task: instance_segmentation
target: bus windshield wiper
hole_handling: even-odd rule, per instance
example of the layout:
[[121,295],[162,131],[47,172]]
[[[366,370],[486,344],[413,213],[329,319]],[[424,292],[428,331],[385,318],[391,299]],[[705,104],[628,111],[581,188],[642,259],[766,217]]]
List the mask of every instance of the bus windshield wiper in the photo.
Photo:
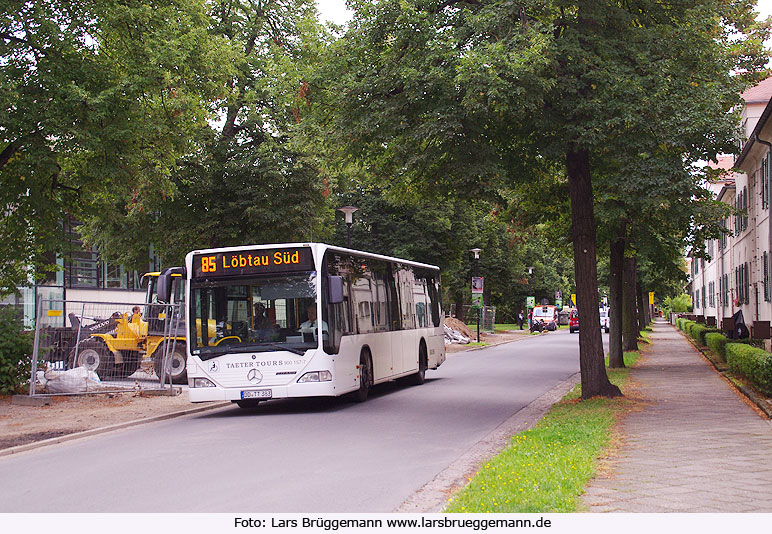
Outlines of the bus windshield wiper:
[[291,347],[286,346],[276,343],[267,343],[263,342],[265,343],[260,343],[259,347],[270,347],[275,348],[280,350],[284,350],[300,355],[304,355],[306,351],[304,350],[298,349]]

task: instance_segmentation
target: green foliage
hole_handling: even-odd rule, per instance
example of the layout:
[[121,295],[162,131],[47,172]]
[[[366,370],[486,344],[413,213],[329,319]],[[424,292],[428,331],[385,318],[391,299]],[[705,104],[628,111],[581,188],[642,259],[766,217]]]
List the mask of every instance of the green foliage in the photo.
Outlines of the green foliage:
[[97,246],[103,256],[127,265],[140,266],[146,256],[147,245],[151,241],[165,264],[179,264],[191,249],[262,243],[301,241],[323,241],[329,238],[333,212],[328,205],[331,185],[304,151],[310,150],[296,141],[293,131],[302,111],[307,107],[304,69],[318,57],[317,48],[325,37],[314,19],[314,4],[308,0],[290,0],[257,5],[252,2],[207,3],[210,38],[222,43],[227,53],[221,60],[230,66],[219,87],[223,97],[208,103],[215,115],[223,120],[204,123],[190,135],[191,148],[169,174],[167,194],[138,196],[119,191],[89,217],[85,228],[90,244]]
[[[477,267],[478,273],[485,278],[485,304],[497,306],[497,320],[514,322],[520,309],[524,309],[525,296],[534,295],[539,302],[543,297],[553,301],[556,289],[568,295],[573,284],[572,265],[566,245],[557,247],[545,238],[541,227],[520,231],[509,224],[490,202],[479,199],[466,200],[449,198],[444,200],[418,199],[409,200],[393,196],[387,188],[372,185],[338,196],[338,205],[355,205],[361,209],[355,213],[351,233],[352,247],[368,251],[439,265],[443,270],[444,305],[469,303],[471,298],[470,279],[474,272],[475,262],[469,248],[474,246],[482,249]],[[345,246],[347,230],[340,217],[331,243]],[[533,275],[528,275],[528,266],[533,267]]]
[[730,342],[725,345],[726,360],[731,371],[741,374],[747,378],[760,390],[766,394],[772,395],[772,355],[762,349],[756,348],[747,344]]
[[666,296],[661,307],[665,312],[668,317],[670,313],[684,313],[690,311],[692,306],[691,297],[687,294],[681,294],[675,297]]
[[210,119],[210,101],[224,96],[225,75],[230,69],[232,54],[222,40],[208,33],[210,24],[204,0],[157,1],[87,0],[79,3],[66,0],[25,1],[9,0],[0,6],[0,66],[0,205],[4,206],[4,216],[0,221],[0,239],[4,244],[4,260],[0,265],[0,294],[30,282],[28,267],[34,266],[36,276],[42,276],[53,255],[65,249],[61,221],[70,217],[81,219],[95,213],[110,212],[116,196],[128,198],[139,208],[145,200],[170,194],[169,175],[181,156],[190,152],[196,131]]
[[14,308],[9,306],[0,306],[0,394],[4,395],[20,392],[29,379],[30,375],[31,358],[33,347],[33,332],[25,331]]
[[722,333],[718,332],[710,332],[705,334],[705,343],[713,352],[721,357],[726,362],[726,351],[725,353],[726,344],[730,341]]
[[690,336],[701,345],[706,345],[706,340],[705,336],[709,333],[716,333],[720,332],[720,330],[710,327],[700,323],[696,323],[691,325],[689,333]]

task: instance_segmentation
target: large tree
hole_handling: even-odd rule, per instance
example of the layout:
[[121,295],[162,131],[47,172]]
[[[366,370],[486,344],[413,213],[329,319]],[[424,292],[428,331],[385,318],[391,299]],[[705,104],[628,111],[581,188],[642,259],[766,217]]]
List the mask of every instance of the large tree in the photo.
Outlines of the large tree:
[[[551,2],[402,1],[352,2],[357,12],[347,34],[336,46],[323,81],[315,81],[340,112],[328,131],[333,143],[346,143],[345,157],[367,161],[372,173],[411,190],[481,195],[500,190],[505,184],[525,180],[558,163],[564,169],[571,203],[571,227],[579,312],[584,322],[597,323],[596,221],[593,208],[595,171],[621,154],[626,162],[654,146],[680,156],[688,144],[690,154],[709,159],[733,142],[734,125],[728,111],[739,102],[738,94],[767,61],[761,49],[766,30],[754,24],[751,0],[698,0],[668,4],[652,0],[558,0]],[[606,377],[600,331],[593,328],[580,330],[580,356],[583,397],[620,394]],[[653,183],[653,194],[669,183]]]
[[49,0],[39,1],[8,0],[0,8],[0,210],[4,211],[0,229],[4,253],[0,265],[0,294],[30,281],[30,272],[42,273],[48,266],[51,252],[61,251],[64,244],[61,220],[87,216],[90,208],[99,209],[101,200],[119,192],[125,196],[162,195],[171,189],[168,178],[179,157],[190,152],[192,135],[209,117],[209,102],[224,96],[224,82],[232,56],[222,40],[208,32],[209,21],[204,1]]
[[328,224],[332,214],[325,201],[330,189],[313,162],[304,156],[302,147],[293,141],[292,129],[305,105],[307,88],[303,81],[303,72],[315,58],[317,48],[328,37],[317,23],[314,3],[308,0],[281,0],[266,2],[231,0],[210,4],[209,33],[228,45],[232,58],[231,73],[222,83],[223,98],[209,103],[219,119],[204,125],[192,135],[193,148],[170,175],[171,190],[164,196],[115,196],[105,204],[108,212],[90,218],[86,227],[87,237],[104,255],[128,265],[141,266],[147,245],[152,242],[165,264],[181,262],[186,252],[193,249],[254,243],[321,240],[330,234]]

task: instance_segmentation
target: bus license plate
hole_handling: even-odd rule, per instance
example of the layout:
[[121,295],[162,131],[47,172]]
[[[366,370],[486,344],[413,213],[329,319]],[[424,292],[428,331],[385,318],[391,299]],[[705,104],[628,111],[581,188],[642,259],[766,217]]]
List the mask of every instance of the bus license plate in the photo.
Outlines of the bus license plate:
[[261,390],[257,390],[241,391],[241,399],[268,399],[272,398],[272,390],[268,389]]

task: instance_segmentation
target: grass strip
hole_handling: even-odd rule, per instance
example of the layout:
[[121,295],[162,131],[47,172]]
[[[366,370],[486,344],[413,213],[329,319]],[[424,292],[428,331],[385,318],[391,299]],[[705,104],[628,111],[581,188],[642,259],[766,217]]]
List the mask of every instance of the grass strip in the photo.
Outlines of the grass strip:
[[[580,504],[579,496],[583,494],[586,484],[595,474],[598,459],[610,444],[613,429],[619,416],[625,409],[625,399],[594,398],[580,402],[580,385],[554,405],[545,417],[531,429],[512,437],[510,445],[498,455],[486,462],[465,488],[450,499],[444,512],[457,513],[506,512],[528,513],[575,512]],[[629,376],[629,369],[607,369],[610,381],[623,388]],[[638,352],[625,352],[625,364],[630,368],[638,357]]]
[[503,323],[499,324],[494,324],[494,332],[497,333],[506,332],[506,331],[519,329],[519,325],[517,324]]

